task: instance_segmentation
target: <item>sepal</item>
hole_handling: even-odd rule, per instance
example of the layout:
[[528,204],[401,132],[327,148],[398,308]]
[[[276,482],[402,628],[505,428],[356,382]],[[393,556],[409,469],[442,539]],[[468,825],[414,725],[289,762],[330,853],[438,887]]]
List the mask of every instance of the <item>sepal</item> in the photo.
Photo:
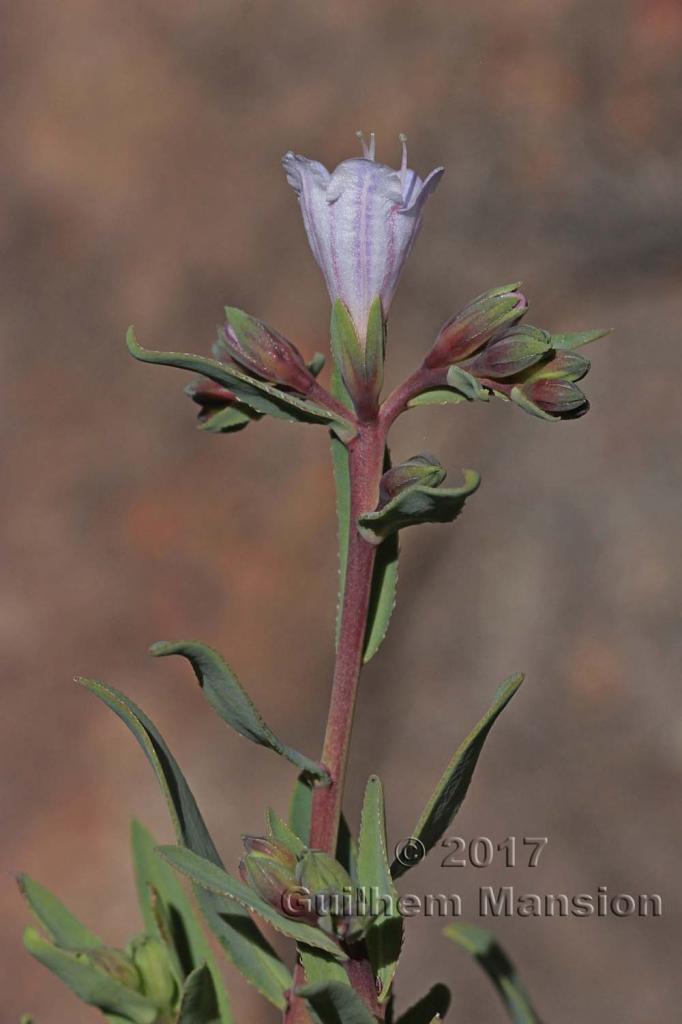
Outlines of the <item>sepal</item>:
[[376,411],[383,383],[383,373],[385,342],[385,322],[380,298],[376,297],[370,306],[364,346],[360,339],[348,308],[342,299],[337,299],[332,306],[331,324],[330,328],[331,348],[335,363],[346,390],[360,418],[370,418]]
[[219,338],[214,350],[215,357],[222,360],[224,356],[236,363],[248,373],[271,383],[284,386],[303,396],[307,396],[315,382],[315,377],[306,364],[300,352],[291,342],[259,320],[234,307],[225,307],[226,323],[219,331]]

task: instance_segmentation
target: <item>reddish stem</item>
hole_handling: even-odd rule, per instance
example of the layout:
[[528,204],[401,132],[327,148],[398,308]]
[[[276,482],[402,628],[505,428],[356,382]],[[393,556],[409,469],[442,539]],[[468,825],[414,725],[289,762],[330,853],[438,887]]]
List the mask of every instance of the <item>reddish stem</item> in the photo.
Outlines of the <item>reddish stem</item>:
[[326,732],[321,760],[330,773],[331,785],[316,788],[313,797],[310,846],[335,855],[351,733],[363,652],[376,549],[361,536],[355,524],[361,515],[376,508],[384,460],[385,430],[377,421],[360,425],[358,435],[348,444],[350,483],[350,523],[346,573],[337,652]]

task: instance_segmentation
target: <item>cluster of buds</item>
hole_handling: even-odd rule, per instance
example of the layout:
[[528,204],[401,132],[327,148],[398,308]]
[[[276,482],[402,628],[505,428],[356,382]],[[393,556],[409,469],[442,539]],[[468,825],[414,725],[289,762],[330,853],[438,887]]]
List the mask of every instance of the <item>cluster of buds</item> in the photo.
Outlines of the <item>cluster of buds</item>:
[[577,384],[588,372],[591,363],[572,349],[603,336],[606,332],[598,331],[581,334],[552,336],[546,331],[520,322],[528,308],[527,300],[515,284],[490,290],[477,298],[443,326],[423,365],[431,378],[460,390],[468,397],[488,398],[491,393],[512,400],[528,411],[546,418],[575,418],[588,410],[587,399]]

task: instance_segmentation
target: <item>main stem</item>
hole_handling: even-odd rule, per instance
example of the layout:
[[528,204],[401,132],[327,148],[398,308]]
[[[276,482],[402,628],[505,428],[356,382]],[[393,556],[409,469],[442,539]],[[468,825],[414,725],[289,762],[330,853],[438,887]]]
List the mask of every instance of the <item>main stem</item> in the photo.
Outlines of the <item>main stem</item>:
[[376,508],[385,452],[385,428],[377,421],[360,424],[358,435],[348,445],[350,485],[350,516],[348,546],[340,625],[329,712],[321,760],[330,773],[330,786],[316,788],[313,797],[310,846],[335,856],[351,735],[366,632],[376,548],[361,536],[356,526],[359,516]]

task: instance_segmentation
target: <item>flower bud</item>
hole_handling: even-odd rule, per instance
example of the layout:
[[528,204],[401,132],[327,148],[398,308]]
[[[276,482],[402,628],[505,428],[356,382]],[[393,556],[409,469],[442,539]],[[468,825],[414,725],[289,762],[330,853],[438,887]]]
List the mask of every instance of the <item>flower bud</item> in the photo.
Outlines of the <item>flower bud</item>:
[[139,971],[131,958],[123,951],[109,947],[101,946],[86,950],[82,954],[83,959],[93,966],[107,974],[126,988],[136,991],[142,991],[142,981]]
[[526,370],[546,357],[551,351],[550,335],[546,332],[529,325],[523,325],[513,328],[487,346],[474,360],[468,368],[475,375],[483,378],[502,379],[514,376]]
[[[329,912],[338,915],[342,915],[343,898],[348,896],[352,889],[353,883],[347,871],[331,856],[321,851],[311,850],[306,853],[299,863],[296,873],[300,885],[310,892],[313,898],[320,896],[326,896],[337,897],[336,907],[334,901],[330,901]],[[323,911],[321,905],[318,910]]]
[[227,388],[207,378],[197,378],[185,387],[185,392],[199,407],[199,420],[205,420],[216,412],[233,404],[237,397]]
[[257,319],[235,308],[226,307],[227,320],[220,334],[216,349],[219,355],[226,355],[249,373],[270,382],[288,387],[302,395],[307,395],[315,382],[315,377],[307,367],[301,354],[292,343]]
[[436,458],[427,454],[421,454],[412,457],[404,463],[394,466],[383,475],[380,482],[380,508],[406,489],[417,484],[422,486],[433,487],[439,486],[445,478],[446,472]]
[[274,840],[263,837],[245,835],[241,838],[247,853],[256,853],[270,858],[285,867],[289,867],[293,873],[296,866],[297,860],[295,854],[282,844]]
[[562,379],[575,382],[581,380],[588,372],[590,368],[590,361],[578,353],[569,350],[556,352],[550,360],[534,367],[532,371],[525,379],[542,379],[546,380],[557,379]]
[[519,388],[525,398],[543,411],[560,417],[581,415],[588,410],[588,402],[583,392],[571,381],[560,379],[541,379],[526,383]]
[[133,940],[130,947],[134,962],[141,977],[143,994],[160,1009],[167,1009],[173,1007],[178,994],[178,988],[176,980],[171,969],[168,951],[164,944],[157,939],[149,936],[141,936]]
[[433,347],[425,360],[425,367],[432,369],[446,367],[475,353],[503,330],[517,323],[527,310],[528,304],[524,295],[516,290],[517,285],[509,285],[490,290],[474,300],[453,318],[443,325]]

